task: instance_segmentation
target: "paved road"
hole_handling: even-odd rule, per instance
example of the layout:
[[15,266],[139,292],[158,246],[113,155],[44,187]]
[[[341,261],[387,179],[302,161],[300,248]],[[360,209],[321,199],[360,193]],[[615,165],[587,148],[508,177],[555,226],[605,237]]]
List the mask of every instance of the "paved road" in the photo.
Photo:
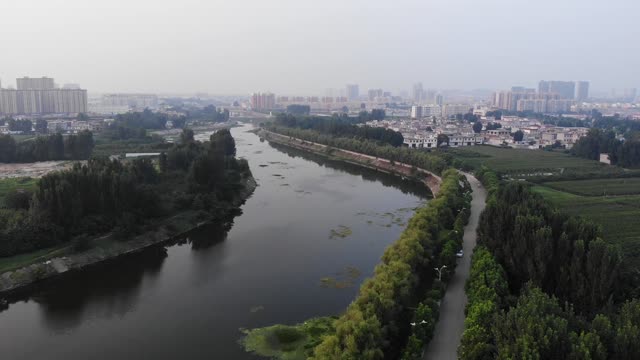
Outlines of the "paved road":
[[464,328],[464,310],[467,303],[467,297],[464,289],[465,283],[469,276],[471,256],[477,240],[476,231],[479,221],[479,217],[485,206],[486,192],[475,177],[469,174],[465,174],[472,187],[473,195],[469,222],[464,231],[463,244],[464,255],[457,265],[454,275],[450,281],[441,304],[440,317],[435,329],[434,337],[427,347],[424,354],[423,359],[436,360],[452,360],[457,359],[457,351]]

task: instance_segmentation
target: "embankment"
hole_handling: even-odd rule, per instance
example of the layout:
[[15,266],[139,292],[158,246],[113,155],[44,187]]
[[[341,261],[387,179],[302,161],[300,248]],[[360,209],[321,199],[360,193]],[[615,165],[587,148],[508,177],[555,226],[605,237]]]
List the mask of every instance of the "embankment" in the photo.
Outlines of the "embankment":
[[385,159],[328,146],[287,136],[262,129],[258,132],[258,135],[268,141],[324,156],[383,172],[396,174],[409,177],[417,177],[421,174],[420,178],[431,191],[434,197],[438,195],[442,181],[441,177],[426,170],[414,167],[408,164],[390,161]]

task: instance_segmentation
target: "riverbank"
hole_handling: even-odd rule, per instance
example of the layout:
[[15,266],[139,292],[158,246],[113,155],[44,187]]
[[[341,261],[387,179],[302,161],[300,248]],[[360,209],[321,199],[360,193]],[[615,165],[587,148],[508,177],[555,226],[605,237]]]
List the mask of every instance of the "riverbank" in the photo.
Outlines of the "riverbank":
[[275,133],[261,128],[257,133],[262,139],[279,144],[333,159],[372,169],[380,172],[389,173],[406,177],[412,177],[417,178],[425,184],[430,190],[435,198],[439,194],[442,178],[426,170],[414,167],[408,164],[393,162],[388,160],[346,150],[327,146],[322,144],[307,141]]
[[237,212],[239,208],[251,195],[257,186],[255,179],[251,176],[243,180],[243,190],[230,202],[230,206],[224,210],[224,214],[212,219],[210,214],[203,211],[185,211],[164,219],[143,226],[144,232],[124,242],[114,239],[112,233],[90,240],[88,250],[80,252],[73,252],[73,244],[69,243],[57,248],[37,252],[30,254],[23,254],[10,258],[0,259],[5,262],[4,268],[12,268],[11,260],[15,260],[19,265],[10,270],[0,273],[0,296],[8,296],[27,289],[32,285],[43,280],[56,278],[73,271],[79,271],[97,264],[139,252],[152,247],[167,244],[186,235],[197,228],[215,221],[219,221]]

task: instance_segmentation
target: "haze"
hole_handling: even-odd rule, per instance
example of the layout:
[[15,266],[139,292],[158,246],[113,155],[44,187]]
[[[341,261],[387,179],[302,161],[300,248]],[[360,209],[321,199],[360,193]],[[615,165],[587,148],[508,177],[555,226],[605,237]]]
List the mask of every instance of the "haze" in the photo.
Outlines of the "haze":
[[327,88],[341,88],[346,83],[359,83],[361,88],[380,87],[394,91],[408,90],[413,82],[422,81],[428,88],[501,88],[517,85],[533,86],[541,79],[590,80],[595,89],[604,89],[640,86],[637,15],[640,11],[638,0],[540,0],[535,2],[520,0],[423,0],[367,1],[249,0],[215,1],[112,0],[108,1],[68,0],[3,0],[0,4],[0,74],[3,86],[15,84],[15,77],[52,75],[60,83],[75,82],[92,92],[137,91],[174,93],[203,91],[215,94],[244,94],[254,91],[273,91],[279,93],[319,94]]

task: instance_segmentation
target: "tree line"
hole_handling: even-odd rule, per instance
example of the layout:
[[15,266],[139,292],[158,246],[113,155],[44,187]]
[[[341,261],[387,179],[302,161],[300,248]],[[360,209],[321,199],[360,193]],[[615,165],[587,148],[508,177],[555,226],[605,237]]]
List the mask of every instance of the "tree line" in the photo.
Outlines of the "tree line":
[[33,194],[22,191],[9,195],[10,201],[5,203],[5,208],[0,210],[0,258],[44,248],[69,241],[75,238],[113,232],[116,238],[127,240],[140,231],[140,226],[149,220],[189,209],[215,213],[225,209],[243,187],[242,182],[250,173],[247,162],[235,159],[235,143],[229,131],[222,130],[212,135],[208,142],[202,143],[193,140],[193,132],[186,130],[182,142],[173,145],[166,153],[162,153],[156,164],[151,159],[136,159],[124,162],[102,158],[92,159],[83,165],[78,163],[68,170],[47,174],[40,179]]
[[495,174],[484,168],[478,174],[490,193],[487,208],[481,216],[479,231],[479,245],[474,252],[470,276],[466,288],[469,301],[466,311],[465,329],[458,355],[462,360],[489,359],[640,359],[640,301],[628,300],[637,286],[621,276],[618,253],[603,243],[597,227],[583,220],[566,216],[552,209],[524,185],[517,183],[500,184]]
[[279,126],[270,126],[269,130],[280,134],[326,145],[332,147],[339,148],[389,160],[395,162],[401,162],[439,174],[443,172],[447,167],[447,163],[443,157],[424,151],[415,151],[417,150],[401,147],[394,147],[389,145],[381,146],[376,141],[365,140],[353,138],[348,138],[323,134],[317,131]]
[[166,114],[156,112],[146,109],[141,112],[131,112],[117,115],[113,122],[102,132],[102,136],[112,140],[144,139],[148,137],[147,129],[158,130],[165,129],[168,121],[172,121],[174,127],[181,128],[186,124],[186,117],[171,118]]
[[313,130],[322,134],[326,134],[339,137],[376,141],[382,144],[388,144],[395,147],[401,146],[404,140],[403,136],[398,132],[388,129],[366,126],[356,126],[363,121],[358,118],[351,118],[347,116],[340,116],[324,117],[314,116],[298,117],[291,114],[287,114],[281,113],[276,116],[275,123],[276,125],[307,130]]
[[[418,210],[398,240],[386,249],[380,264],[376,266],[373,277],[365,281],[361,287],[358,295],[345,312],[336,322],[336,333],[326,337],[314,350],[313,359],[363,359],[368,360],[400,357],[408,338],[413,337],[410,347],[404,351],[411,354],[418,336],[428,336],[426,332],[434,326],[436,314],[431,306],[437,294],[426,295],[427,300],[419,304],[420,300],[425,299],[424,293],[440,286],[436,281],[437,277],[434,267],[442,265],[443,256],[451,256],[455,258],[455,254],[444,255],[443,250],[450,239],[446,236],[442,236],[442,232],[450,231],[455,225],[457,213],[465,207],[464,189],[459,183],[463,178],[451,169],[443,175],[443,181],[439,195],[426,206]],[[412,334],[410,322],[419,317],[431,326],[422,328],[424,332],[417,334]],[[418,304],[417,312],[412,311]]]
[[33,139],[18,142],[10,135],[0,135],[0,162],[5,163],[28,163],[41,161],[60,160],[86,160],[91,156],[94,146],[93,135],[90,131],[84,130],[75,135],[63,136],[59,133],[47,136],[39,136]]

